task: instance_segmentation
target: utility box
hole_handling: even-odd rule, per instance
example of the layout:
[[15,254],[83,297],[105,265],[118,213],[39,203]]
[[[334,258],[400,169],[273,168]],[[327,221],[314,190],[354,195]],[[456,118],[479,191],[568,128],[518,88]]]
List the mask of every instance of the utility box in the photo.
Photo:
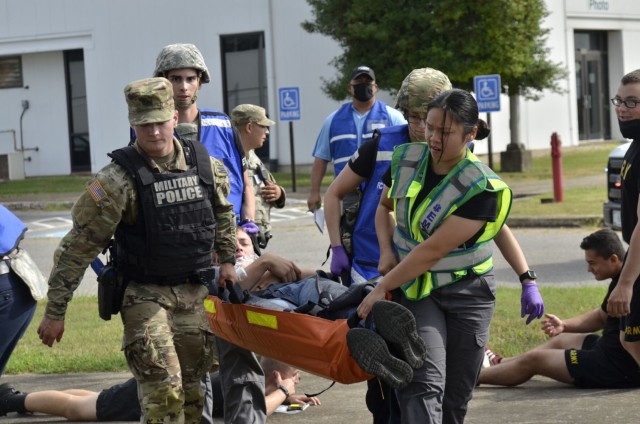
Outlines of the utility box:
[[22,153],[16,152],[9,153],[0,153],[0,180],[20,180],[25,179],[24,162]]

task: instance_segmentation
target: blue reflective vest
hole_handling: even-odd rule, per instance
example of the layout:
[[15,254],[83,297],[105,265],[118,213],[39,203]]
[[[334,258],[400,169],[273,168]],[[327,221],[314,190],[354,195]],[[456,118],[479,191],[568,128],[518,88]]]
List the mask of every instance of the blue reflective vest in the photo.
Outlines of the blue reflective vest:
[[330,151],[334,166],[334,175],[338,175],[361,144],[371,139],[373,135],[373,130],[389,126],[390,118],[384,102],[376,101],[373,107],[369,112],[363,125],[361,139],[358,139],[358,131],[353,118],[353,108],[352,103],[347,103],[341,106],[334,116],[332,120],[329,133]]
[[0,257],[8,254],[18,247],[18,245],[27,230],[27,226],[16,216],[4,206],[0,204]]
[[200,113],[200,141],[205,146],[212,157],[222,160],[226,167],[229,175],[230,191],[227,200],[233,204],[233,209],[237,219],[241,216],[241,212],[244,189],[242,147],[236,141],[230,119],[226,114],[218,111],[207,109],[199,109]]
[[375,215],[383,188],[382,176],[390,166],[394,147],[409,142],[408,124],[378,129],[380,137],[373,171],[363,190],[360,208],[353,234],[353,255],[352,266],[354,271],[368,280],[380,276],[377,267],[380,255],[379,246],[375,230]]

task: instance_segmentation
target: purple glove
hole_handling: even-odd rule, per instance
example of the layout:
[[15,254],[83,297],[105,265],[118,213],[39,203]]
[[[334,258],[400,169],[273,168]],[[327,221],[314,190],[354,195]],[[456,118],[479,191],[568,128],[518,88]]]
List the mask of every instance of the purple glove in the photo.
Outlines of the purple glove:
[[346,273],[350,273],[350,269],[351,267],[349,258],[345,250],[343,245],[340,245],[331,247],[332,253],[332,257],[330,269],[331,273],[336,276],[340,276]]
[[527,326],[534,318],[541,318],[544,312],[544,302],[535,283],[522,283],[521,306],[521,317],[525,317],[525,315],[529,315],[526,321]]
[[248,220],[244,220],[240,225],[245,231],[248,235],[254,235],[259,233],[260,231],[259,227],[252,221]]

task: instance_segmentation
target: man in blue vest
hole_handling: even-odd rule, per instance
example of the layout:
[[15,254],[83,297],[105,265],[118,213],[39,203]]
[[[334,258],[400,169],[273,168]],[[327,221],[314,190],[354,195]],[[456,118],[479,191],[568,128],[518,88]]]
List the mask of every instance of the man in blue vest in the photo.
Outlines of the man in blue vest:
[[406,124],[404,117],[401,112],[376,99],[378,88],[373,70],[366,66],[358,66],[352,71],[348,91],[352,98],[351,102],[344,104],[326,118],[319,134],[313,151],[314,161],[311,172],[311,188],[307,202],[309,210],[313,211],[321,206],[320,186],[329,162],[333,162],[335,176],[337,176],[360,145],[372,138],[374,130],[385,127]]
[[178,125],[175,131],[181,140],[188,141],[201,141],[212,156],[223,161],[228,170],[231,189],[228,199],[234,206],[234,211],[239,224],[250,234],[258,233],[258,227],[254,224],[255,214],[255,199],[252,186],[246,168],[246,160],[239,136],[235,132],[228,116],[219,110],[198,108],[196,101],[202,84],[210,83],[210,75],[202,55],[194,44],[172,44],[164,47],[157,57],[154,77],[162,76],[170,80],[173,86],[175,106],[178,112]]

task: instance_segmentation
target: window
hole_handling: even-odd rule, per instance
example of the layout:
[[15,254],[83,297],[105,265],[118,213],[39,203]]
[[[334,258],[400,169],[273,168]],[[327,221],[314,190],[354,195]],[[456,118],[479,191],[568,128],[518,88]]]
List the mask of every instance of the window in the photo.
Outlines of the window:
[[21,58],[20,56],[13,56],[11,57],[0,57],[0,89],[7,88],[20,88],[23,86],[23,82]]

